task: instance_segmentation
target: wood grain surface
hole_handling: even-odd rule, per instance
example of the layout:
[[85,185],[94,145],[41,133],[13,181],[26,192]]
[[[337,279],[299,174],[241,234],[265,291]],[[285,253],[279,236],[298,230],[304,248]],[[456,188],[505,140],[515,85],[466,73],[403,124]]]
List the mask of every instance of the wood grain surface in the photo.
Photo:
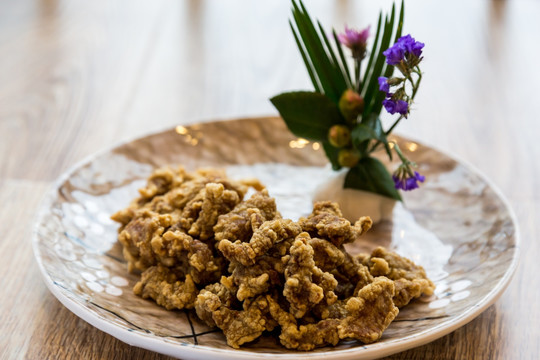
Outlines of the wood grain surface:
[[[0,359],[163,359],[167,357],[125,344],[87,324],[61,305],[45,287],[33,256],[30,239],[33,218],[43,195],[60,174],[84,157],[128,139],[181,124],[230,118],[276,114],[267,98],[286,90],[311,88],[287,24],[290,10],[290,1],[209,0],[161,1],[0,0],[0,290]],[[399,127],[398,132],[452,154],[475,166],[502,190],[516,214],[521,231],[522,255],[516,275],[501,298],[479,317],[449,335],[424,346],[394,355],[388,359],[536,359],[540,357],[540,308],[536,305],[538,297],[540,214],[540,159],[538,100],[535,90],[540,82],[538,35],[540,31],[540,1],[487,0],[438,2],[417,0],[406,3],[405,32],[426,43],[423,82],[411,117]],[[306,2],[310,10],[326,26],[341,30],[344,23],[360,27],[374,22],[380,8],[389,8],[389,1],[320,0]]]

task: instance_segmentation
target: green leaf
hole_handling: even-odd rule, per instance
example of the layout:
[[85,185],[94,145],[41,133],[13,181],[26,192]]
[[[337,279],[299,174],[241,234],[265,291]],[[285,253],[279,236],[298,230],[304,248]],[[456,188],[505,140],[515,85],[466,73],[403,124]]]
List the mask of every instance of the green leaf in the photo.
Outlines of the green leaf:
[[335,69],[339,70],[339,72],[342,76],[346,84],[345,83],[345,88],[350,87],[350,82],[346,75],[345,71],[342,67],[340,62],[339,62],[337,57],[326,34],[324,29],[319,21],[317,21],[317,22],[321,36],[323,40],[327,50],[327,53],[330,55]]
[[[345,75],[338,64],[334,63],[331,58],[332,56],[325,49],[319,35],[316,30],[310,17],[302,2],[299,1],[300,6],[293,0],[293,15],[303,46],[305,49],[324,92],[331,100],[337,103],[342,93],[346,90],[347,86]],[[326,37],[323,29],[322,36]]]
[[307,70],[311,80],[313,84],[316,91],[322,93],[322,90],[315,72],[314,73],[313,65],[309,59],[307,58],[306,51],[302,45],[294,28],[291,22],[289,21],[290,26],[293,33],[294,38]]
[[365,124],[358,124],[351,133],[352,140],[354,145],[357,149],[360,149],[362,143],[374,139],[378,139],[378,137],[374,130],[369,126]]
[[295,135],[313,141],[327,141],[328,131],[332,125],[345,123],[345,122],[336,104],[323,94],[315,92],[298,91],[280,94],[270,99],[272,103],[277,109],[291,132]]
[[337,171],[341,169],[343,167],[339,164],[338,157],[338,156],[340,149],[337,148],[331,145],[328,141],[323,141],[322,145],[327,157],[329,160],[332,166],[333,170]]
[[340,41],[339,40],[335,30],[332,30],[332,34],[337,47],[341,62],[341,65],[342,69],[346,72],[344,73],[349,88],[352,88],[352,81],[349,69],[348,64],[344,55],[343,51],[343,47]]
[[386,63],[385,61],[385,57],[382,53],[390,46],[394,26],[395,12],[395,6],[392,6],[392,10],[389,19],[387,15],[384,25],[381,42],[378,50],[378,54],[375,61],[373,67],[369,80],[366,79],[367,84],[365,91],[364,98],[366,101],[363,117],[364,118],[372,112],[373,107],[380,92],[378,85],[378,77],[385,72]]
[[377,52],[380,36],[381,27],[382,19],[382,10],[379,14],[376,33],[370,54],[370,56],[364,74],[363,79],[365,80],[361,83],[361,87],[359,90],[361,92],[368,80],[372,70],[371,66],[375,57],[375,55],[379,52]]
[[401,201],[402,199],[398,191],[396,190],[394,182],[390,174],[384,165],[377,159],[371,157],[367,157],[361,159],[357,165],[349,170],[345,178],[344,188],[349,188],[368,191]]

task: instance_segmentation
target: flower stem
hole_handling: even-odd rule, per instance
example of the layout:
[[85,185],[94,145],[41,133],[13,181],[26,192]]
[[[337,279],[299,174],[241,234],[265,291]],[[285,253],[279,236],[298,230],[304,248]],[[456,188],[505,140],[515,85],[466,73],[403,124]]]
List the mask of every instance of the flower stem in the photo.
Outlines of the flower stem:
[[355,66],[355,70],[356,86],[356,92],[360,92],[361,86],[361,60],[357,60],[354,62]]
[[386,136],[388,136],[398,124],[404,117],[404,115],[400,115],[399,117],[385,133]]
[[414,98],[419,87],[420,83],[422,79],[422,74],[418,66],[417,66],[415,70],[415,72],[418,76],[418,78],[416,84],[414,84],[413,89],[412,95],[411,96],[411,100],[414,99]]

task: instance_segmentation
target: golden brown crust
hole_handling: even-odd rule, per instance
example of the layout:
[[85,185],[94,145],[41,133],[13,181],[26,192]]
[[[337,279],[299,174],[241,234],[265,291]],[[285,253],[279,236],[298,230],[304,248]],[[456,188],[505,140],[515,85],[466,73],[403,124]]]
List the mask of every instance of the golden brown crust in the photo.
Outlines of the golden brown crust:
[[[432,294],[434,286],[420,266],[383,248],[377,248],[372,253],[353,256],[346,251],[343,244],[355,241],[371,227],[370,217],[363,217],[353,224],[344,219],[337,204],[329,202],[317,202],[309,216],[296,222],[281,218],[274,200],[257,180],[235,181],[227,179],[222,171],[210,169],[189,173],[182,169],[157,169],[129,207],[114,214],[112,218],[120,223],[119,238],[130,271],[142,271],[141,278],[134,288],[135,294],[147,298],[168,309],[194,309],[198,317],[208,325],[221,328],[230,347],[237,348],[256,339],[267,331],[280,330],[279,340],[285,347],[304,351],[327,345],[336,345],[341,339],[355,339],[364,343],[376,342],[398,313],[398,308],[423,294]],[[242,201],[249,185],[257,190],[249,199]]]
[[155,300],[157,304],[164,307],[168,310],[177,309],[189,309],[193,308],[198,291],[190,275],[185,275],[183,281],[179,280],[179,277],[170,269],[161,265],[157,265],[149,268],[142,273],[141,280],[135,286],[133,290],[135,294],[145,298],[151,298]]
[[220,240],[218,248],[228,260],[238,262],[245,266],[254,265],[258,257],[262,256],[276,244],[282,241],[295,237],[301,232],[301,228],[291,220],[287,219],[278,219],[276,220],[266,221],[259,226],[254,232],[249,242],[242,242],[238,240],[233,243],[226,239]]
[[359,237],[370,229],[372,225],[372,220],[368,217],[362,217],[352,225],[349,221],[342,217],[342,214],[337,204],[327,201],[323,201],[314,203],[313,212],[306,218],[300,218],[299,223],[303,231],[307,232],[313,237],[319,237],[327,239],[332,242],[335,246],[341,246],[342,244],[356,241]]
[[369,267],[370,273],[374,276],[384,276],[395,281],[396,293],[394,300],[396,306],[401,307],[407,305],[410,301],[423,295],[432,295],[435,287],[432,281],[428,279],[425,271],[422,267],[417,265],[410,260],[382,247],[376,247],[370,255],[363,254],[357,257],[364,264]]

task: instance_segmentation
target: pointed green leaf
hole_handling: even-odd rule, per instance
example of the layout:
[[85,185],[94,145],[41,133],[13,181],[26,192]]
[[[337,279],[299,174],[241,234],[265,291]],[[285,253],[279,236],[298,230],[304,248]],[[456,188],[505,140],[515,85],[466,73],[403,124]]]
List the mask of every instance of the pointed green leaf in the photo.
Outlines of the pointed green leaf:
[[343,48],[341,42],[340,42],[336,33],[335,30],[332,30],[333,37],[337,47],[341,62],[341,66],[342,68],[345,72],[344,76],[345,76],[347,81],[348,87],[352,88],[352,81],[349,68],[343,52]]
[[[319,28],[320,34],[323,40],[327,50],[326,50],[328,54],[330,54],[335,71],[340,73],[340,78],[341,78],[347,83],[347,76],[344,69],[342,67],[336,56],[334,51],[329,41],[324,29],[319,21],[317,21],[318,26]],[[341,79],[337,80],[341,83]],[[347,87],[346,83],[345,87]]]
[[321,87],[318,79],[313,69],[313,65],[307,57],[305,51],[291,22],[289,21],[290,26],[295,40],[298,48],[300,52],[305,65],[311,80],[313,84],[316,91],[320,93],[322,93]]
[[378,160],[371,157],[362,158],[356,166],[350,169],[346,175],[345,180],[344,187],[349,188],[368,191],[401,201],[401,197],[399,193],[396,189],[392,177],[384,165]]
[[373,70],[371,66],[373,62],[373,60],[378,54],[378,46],[380,37],[382,18],[382,12],[380,12],[379,15],[376,34],[374,40],[370,54],[370,56],[363,76],[364,82],[362,82],[360,91],[362,91],[365,85],[365,84],[369,79],[371,75],[372,70]]
[[331,55],[328,54],[323,45],[319,35],[316,30],[302,2],[299,1],[301,7],[293,0],[293,17],[297,26],[300,37],[318,77],[323,91],[331,100],[337,103],[342,93],[347,87],[346,81],[343,73],[337,64],[334,64],[331,59]]
[[373,71],[369,80],[369,84],[367,86],[364,99],[368,100],[365,105],[364,114],[363,112],[364,117],[371,112],[377,100],[379,90],[378,85],[378,76],[384,73],[386,64],[385,57],[382,53],[390,46],[390,42],[392,39],[395,15],[395,6],[393,6],[390,18],[385,21],[384,30],[381,43],[376,61],[375,60]]
[[344,120],[336,104],[323,94],[315,92],[309,92],[302,91],[298,92],[289,92],[278,95],[270,99],[272,103],[277,109],[291,132],[299,137],[314,141],[326,141],[329,129],[332,125],[344,123]]

